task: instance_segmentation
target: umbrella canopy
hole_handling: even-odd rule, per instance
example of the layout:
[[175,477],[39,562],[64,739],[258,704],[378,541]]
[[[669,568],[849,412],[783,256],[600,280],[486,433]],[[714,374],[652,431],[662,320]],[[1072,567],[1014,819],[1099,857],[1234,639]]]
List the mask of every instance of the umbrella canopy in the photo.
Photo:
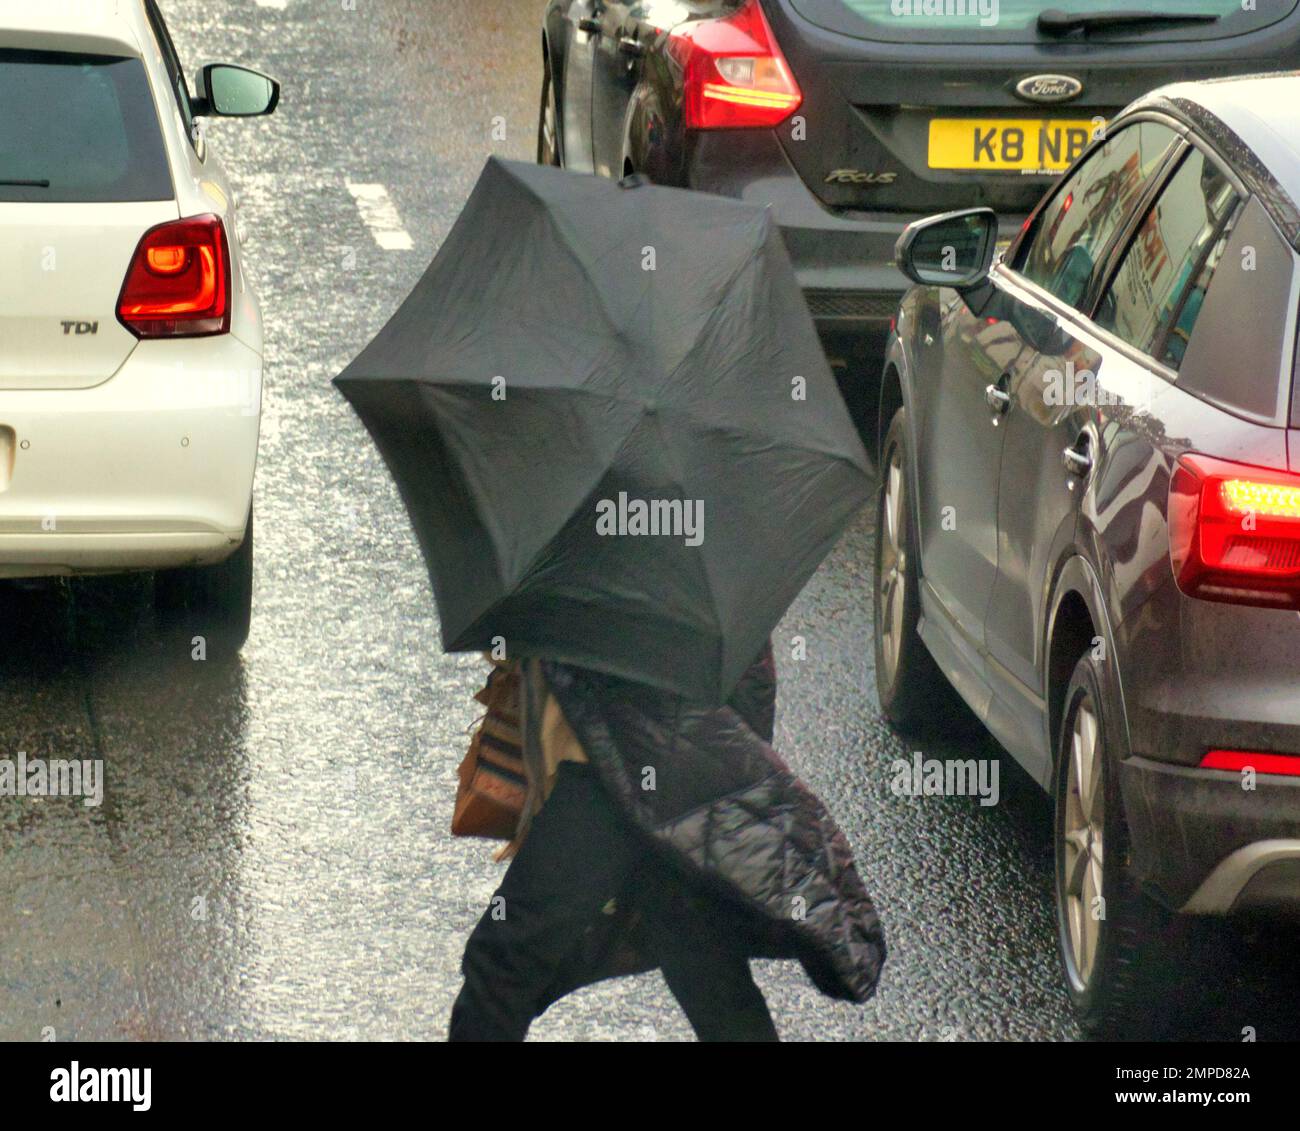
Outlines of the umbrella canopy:
[[363,419],[399,486],[430,570],[446,651],[486,650],[502,640],[509,656],[539,655],[677,691],[695,700],[721,703],[866,496],[871,469],[819,344],[777,227],[765,207],[643,183],[628,187],[600,178],[492,158],[437,257],[397,313],[335,382]]

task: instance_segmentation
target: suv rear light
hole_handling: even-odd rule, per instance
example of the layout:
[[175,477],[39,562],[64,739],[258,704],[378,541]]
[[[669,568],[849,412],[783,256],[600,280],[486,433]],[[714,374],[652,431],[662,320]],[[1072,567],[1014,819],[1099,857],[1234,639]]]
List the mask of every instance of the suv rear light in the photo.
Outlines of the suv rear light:
[[228,244],[221,219],[211,214],[165,223],[146,232],[136,248],[118,300],[117,317],[128,330],[142,338],[199,336],[226,333],[230,327],[230,269]]
[[778,45],[758,0],[747,0],[740,9],[728,17],[694,22],[670,34],[669,51],[683,67],[684,119],[687,129],[772,128],[788,118],[802,102],[802,93]]
[[1182,455],[1171,479],[1168,511],[1171,561],[1180,590],[1192,597],[1247,605],[1300,610],[1300,476],[1196,455]]
[[1256,773],[1289,776],[1300,776],[1300,757],[1295,755],[1223,750],[1210,750],[1202,760],[1200,768],[1233,771],[1237,772],[1248,768],[1253,769]]

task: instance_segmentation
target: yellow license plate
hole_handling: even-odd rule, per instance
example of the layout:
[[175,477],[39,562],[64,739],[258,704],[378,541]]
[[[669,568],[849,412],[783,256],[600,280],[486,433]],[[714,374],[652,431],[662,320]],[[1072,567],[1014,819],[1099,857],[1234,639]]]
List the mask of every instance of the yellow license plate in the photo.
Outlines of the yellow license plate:
[[937,169],[1044,173],[1061,171],[1083,152],[1102,123],[1089,120],[1038,120],[933,119],[930,123],[928,157],[929,168]]

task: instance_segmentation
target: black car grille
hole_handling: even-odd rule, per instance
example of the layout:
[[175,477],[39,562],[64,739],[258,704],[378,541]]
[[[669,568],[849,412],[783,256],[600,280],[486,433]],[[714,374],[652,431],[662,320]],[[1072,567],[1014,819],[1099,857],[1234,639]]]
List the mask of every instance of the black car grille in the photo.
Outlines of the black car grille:
[[868,319],[884,321],[894,316],[900,297],[896,294],[862,291],[818,290],[808,290],[804,293],[811,315],[817,319]]

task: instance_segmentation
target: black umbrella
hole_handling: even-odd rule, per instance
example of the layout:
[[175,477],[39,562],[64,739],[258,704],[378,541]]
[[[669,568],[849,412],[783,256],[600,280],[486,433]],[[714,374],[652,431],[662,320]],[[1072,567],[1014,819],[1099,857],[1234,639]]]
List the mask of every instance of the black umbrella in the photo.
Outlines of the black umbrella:
[[764,207],[642,183],[628,188],[600,178],[492,158],[439,254],[396,314],[335,382],[368,427],[400,488],[429,567],[447,651],[486,650],[501,642],[510,656],[540,655],[634,679],[713,703],[722,701],[867,494],[870,467],[820,348],[778,230]]

